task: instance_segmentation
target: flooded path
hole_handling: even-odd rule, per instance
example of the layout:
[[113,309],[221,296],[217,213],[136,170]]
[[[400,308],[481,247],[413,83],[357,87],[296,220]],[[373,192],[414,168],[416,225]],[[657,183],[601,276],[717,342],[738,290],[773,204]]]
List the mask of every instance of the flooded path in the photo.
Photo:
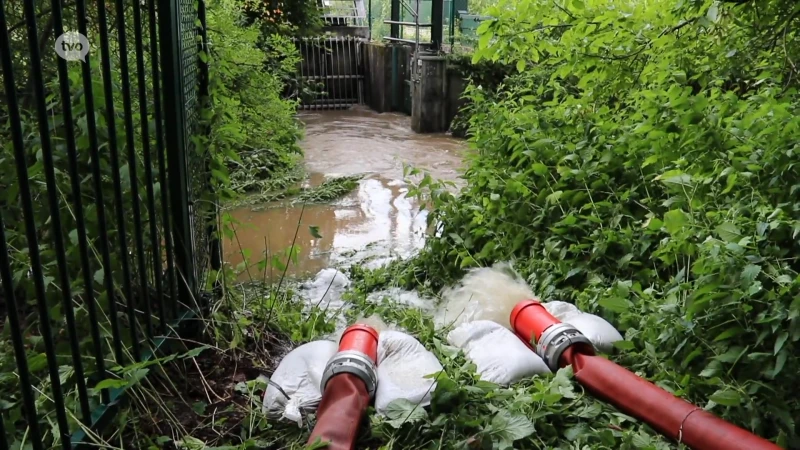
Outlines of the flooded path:
[[[240,225],[236,225],[238,238],[225,243],[225,257],[234,267],[243,261],[242,253],[249,254],[250,270],[241,272],[239,280],[275,280],[282,274],[259,271],[257,264],[267,253],[271,255],[289,248],[296,236],[296,243],[300,248],[296,264],[290,264],[286,275],[303,278],[312,276],[327,268],[339,269],[357,262],[374,267],[393,259],[409,257],[424,245],[427,211],[420,211],[414,200],[406,197],[408,187],[403,180],[403,163],[430,172],[433,177],[457,182],[461,171],[462,153],[466,146],[466,142],[443,135],[419,135],[410,130],[410,117],[399,114],[378,114],[362,107],[346,111],[327,111],[303,113],[299,117],[306,125],[306,138],[300,143],[304,151],[309,186],[319,185],[328,177],[364,174],[364,178],[351,194],[330,204],[301,205],[235,209],[229,212]],[[309,226],[318,227],[320,238],[312,236]]]

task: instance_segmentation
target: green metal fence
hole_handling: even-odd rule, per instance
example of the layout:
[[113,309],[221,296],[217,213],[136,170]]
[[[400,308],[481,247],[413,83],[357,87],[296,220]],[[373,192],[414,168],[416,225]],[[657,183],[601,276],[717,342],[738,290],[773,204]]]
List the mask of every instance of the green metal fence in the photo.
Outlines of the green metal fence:
[[0,0],[0,59],[4,89],[0,95],[0,322],[0,448],[70,448],[86,445],[104,447],[97,434],[116,413],[124,393],[139,377],[121,368],[149,359],[181,320],[201,311],[208,268],[220,266],[217,240],[213,239],[216,208],[210,186],[207,154],[194,138],[204,131],[199,121],[201,103],[208,93],[208,68],[200,57],[205,41],[205,10],[202,0],[97,1],[89,6],[85,0],[40,2]]

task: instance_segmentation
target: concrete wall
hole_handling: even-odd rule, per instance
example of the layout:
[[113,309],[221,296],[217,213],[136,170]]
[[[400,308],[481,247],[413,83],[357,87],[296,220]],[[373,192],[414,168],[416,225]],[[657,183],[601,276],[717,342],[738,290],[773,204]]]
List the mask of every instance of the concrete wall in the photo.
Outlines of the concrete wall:
[[419,56],[418,61],[418,74],[417,80],[413,85],[413,102],[411,126],[414,131],[420,133],[427,133],[446,132],[449,124],[447,120],[447,106],[448,98],[447,93],[446,58],[438,56]]
[[467,83],[459,72],[448,68],[446,78],[447,76],[447,96],[446,121],[448,129],[451,129],[451,124],[456,115],[466,103],[466,100],[461,98],[462,95],[466,87]]
[[[411,50],[408,46],[370,42],[363,44],[364,66],[366,80],[365,87],[365,99],[368,106],[378,112],[403,112],[407,114],[411,113],[410,98],[411,94],[409,86]],[[393,75],[393,68],[396,63],[397,67]]]
[[405,45],[369,42],[362,44],[363,65],[365,78],[364,89],[365,104],[377,112],[402,112],[412,115],[412,128],[419,132],[443,132],[448,130],[453,119],[465,102],[460,98],[466,85],[462,75],[456,70],[448,70],[445,58],[436,56],[424,56],[420,58],[422,75],[418,83],[411,82],[413,48]]
[[365,84],[365,103],[373,110],[380,113],[391,111],[391,48],[379,43],[364,43],[362,53],[364,57],[364,64],[366,81]]

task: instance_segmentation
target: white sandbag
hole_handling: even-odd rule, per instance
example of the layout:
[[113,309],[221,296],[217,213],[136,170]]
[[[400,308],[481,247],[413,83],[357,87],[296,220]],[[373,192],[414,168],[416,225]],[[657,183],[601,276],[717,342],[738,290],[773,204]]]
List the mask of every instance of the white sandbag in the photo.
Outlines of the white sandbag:
[[600,352],[608,352],[612,351],[614,342],[623,340],[621,334],[608,322],[604,319],[593,314],[585,313],[581,313],[563,321],[570,324],[576,328],[587,337]]
[[[293,421],[300,425],[302,421],[302,411],[307,410],[314,410],[318,405],[321,399],[320,383],[325,368],[328,362],[337,352],[339,346],[333,341],[321,340],[304,344],[287,354],[280,363],[270,379],[270,383],[264,395],[263,412],[269,417],[278,419],[283,418]],[[281,386],[279,390],[275,385]]]
[[449,333],[447,339],[450,344],[463,350],[467,358],[477,366],[477,372],[482,380],[502,385],[507,385],[534,375],[550,373],[549,369],[541,358],[534,351],[529,348],[514,334],[504,327],[486,319],[463,324]]
[[542,303],[546,310],[560,321],[565,322],[574,317],[583,313],[575,306],[573,304],[561,301],[549,301],[549,302]]
[[375,400],[375,407],[378,414],[385,415],[389,404],[396,399],[404,399],[424,407],[430,404],[432,393],[435,388],[435,382],[433,378],[423,378],[426,376],[441,371],[442,367],[434,354],[429,351],[415,338],[407,334],[397,331],[388,330],[380,333],[378,349],[378,384]]
[[570,324],[576,328],[588,338],[599,351],[604,352],[610,352],[613,348],[613,343],[623,339],[619,332],[607,321],[598,316],[580,311],[577,307],[572,304],[560,301],[551,301],[543,304],[547,311],[561,321]]

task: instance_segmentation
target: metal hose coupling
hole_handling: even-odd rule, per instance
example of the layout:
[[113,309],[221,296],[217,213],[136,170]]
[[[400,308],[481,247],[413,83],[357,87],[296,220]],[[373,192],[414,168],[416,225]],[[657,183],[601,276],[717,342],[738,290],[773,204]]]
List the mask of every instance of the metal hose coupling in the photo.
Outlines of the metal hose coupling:
[[561,365],[560,360],[566,349],[574,345],[581,346],[583,354],[595,354],[594,347],[590,340],[572,325],[561,322],[549,313],[539,301],[533,300],[527,300],[517,304],[512,311],[510,318],[510,325],[517,335],[530,345],[541,358],[552,372],[556,372]]
[[377,359],[378,331],[369,326],[356,323],[345,330],[340,340],[338,352],[329,360],[323,373],[320,386],[323,393],[328,382],[338,374],[347,373],[354,375],[363,381],[371,399],[373,399],[377,388],[377,369],[376,365]]

